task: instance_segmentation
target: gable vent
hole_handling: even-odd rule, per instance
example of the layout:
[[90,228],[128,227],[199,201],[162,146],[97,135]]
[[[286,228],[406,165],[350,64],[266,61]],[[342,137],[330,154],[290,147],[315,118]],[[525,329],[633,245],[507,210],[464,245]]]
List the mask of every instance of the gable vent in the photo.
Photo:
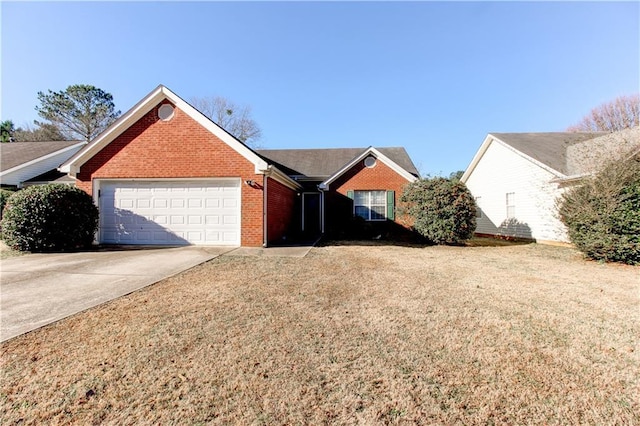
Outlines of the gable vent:
[[158,108],[158,116],[160,120],[165,121],[169,121],[174,115],[174,107],[168,104],[164,104]]

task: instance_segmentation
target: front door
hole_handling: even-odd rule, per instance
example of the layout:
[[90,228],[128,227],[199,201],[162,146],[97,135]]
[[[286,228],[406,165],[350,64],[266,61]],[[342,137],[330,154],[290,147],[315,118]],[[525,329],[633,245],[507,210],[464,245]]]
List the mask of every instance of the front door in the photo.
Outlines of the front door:
[[307,237],[317,237],[321,232],[321,200],[320,193],[303,193],[302,196],[302,228],[303,234]]

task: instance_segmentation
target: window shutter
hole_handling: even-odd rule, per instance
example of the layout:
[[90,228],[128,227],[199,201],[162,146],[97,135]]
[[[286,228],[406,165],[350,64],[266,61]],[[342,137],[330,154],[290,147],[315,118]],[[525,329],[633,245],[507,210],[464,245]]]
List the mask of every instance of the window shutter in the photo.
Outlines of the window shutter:
[[354,190],[348,190],[347,193],[347,197],[353,200],[354,198]]
[[396,219],[395,218],[394,191],[388,189],[387,194],[387,219],[392,220]]

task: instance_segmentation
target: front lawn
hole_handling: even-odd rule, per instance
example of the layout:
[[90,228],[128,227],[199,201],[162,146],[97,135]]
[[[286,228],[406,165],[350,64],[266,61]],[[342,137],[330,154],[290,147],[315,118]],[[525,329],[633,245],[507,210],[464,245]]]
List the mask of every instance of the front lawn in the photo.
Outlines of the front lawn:
[[638,357],[640,268],[587,262],[573,249],[528,244],[493,247],[409,247],[354,243],[314,248],[305,259],[224,256],[138,292],[1,344],[2,370],[0,386],[2,424],[385,424],[640,424]]

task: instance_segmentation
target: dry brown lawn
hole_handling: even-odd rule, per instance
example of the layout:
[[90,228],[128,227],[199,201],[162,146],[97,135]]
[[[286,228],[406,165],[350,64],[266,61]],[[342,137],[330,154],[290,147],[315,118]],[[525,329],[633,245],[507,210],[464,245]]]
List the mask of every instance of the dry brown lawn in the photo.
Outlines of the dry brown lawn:
[[221,257],[141,291],[2,344],[2,372],[0,394],[2,424],[578,424],[640,424],[639,385],[640,360],[638,354],[640,268],[587,262],[571,249],[536,245],[510,245],[498,247],[405,247],[353,243],[315,248],[305,259],[254,257]]

